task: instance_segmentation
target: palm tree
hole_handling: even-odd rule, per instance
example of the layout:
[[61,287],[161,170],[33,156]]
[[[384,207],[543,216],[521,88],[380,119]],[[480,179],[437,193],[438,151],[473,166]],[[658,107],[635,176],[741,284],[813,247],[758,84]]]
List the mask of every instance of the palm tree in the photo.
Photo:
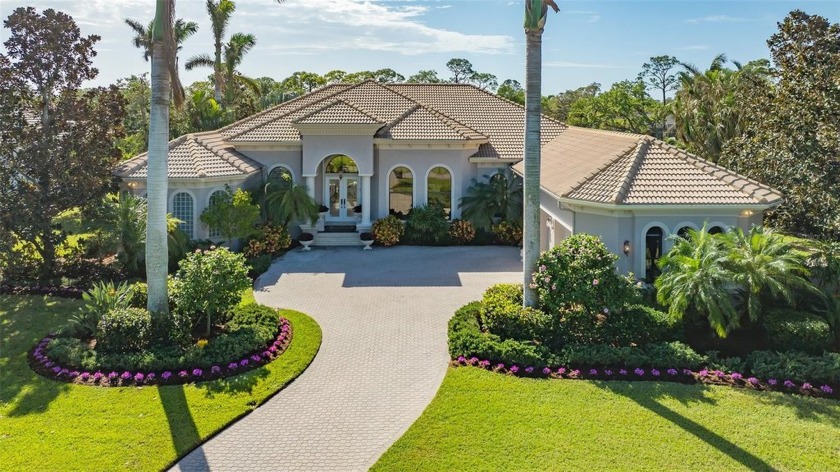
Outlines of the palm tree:
[[[125,23],[135,32],[135,36],[132,41],[134,46],[139,49],[143,50],[143,58],[148,62],[152,56],[152,30],[154,25],[154,21],[150,22],[146,28],[138,21],[131,19],[124,19]],[[175,21],[174,26],[175,41],[177,46],[177,51],[180,52],[183,42],[198,31],[198,25],[194,22],[187,22],[180,18]]]
[[700,231],[689,230],[686,237],[674,237],[674,247],[669,253],[661,257],[658,264],[662,271],[655,283],[658,302],[669,307],[669,315],[675,319],[682,318],[688,309],[692,309],[699,313],[707,315],[710,325],[720,337],[724,337],[733,329],[739,327],[739,316],[731,301],[727,286],[732,281],[734,274],[726,268],[725,263],[727,259],[726,242],[723,237],[709,234],[705,225]]
[[540,233],[539,214],[541,130],[541,55],[542,35],[547,16],[547,12],[549,5],[556,13],[559,9],[553,0],[526,0],[524,28],[526,35],[526,90],[524,180],[523,269],[524,283],[523,306],[532,307],[537,304],[536,292],[530,288],[531,279],[539,256],[539,237]]
[[489,180],[485,182],[479,182],[474,178],[465,196],[460,199],[459,206],[463,218],[468,220],[476,226],[485,229],[489,229],[495,217],[508,221],[521,221],[523,206],[523,191],[521,179],[507,172],[501,170],[491,176],[484,176]]
[[746,235],[741,229],[733,230],[729,235],[731,248],[727,262],[735,276],[733,280],[740,285],[745,295],[747,312],[751,321],[757,321],[761,313],[762,297],[766,295],[782,299],[789,304],[794,304],[795,289],[810,292],[818,298],[823,294],[807,279],[810,273],[805,264],[806,254],[796,250],[784,236],[769,229],[755,225]]
[[195,56],[188,61],[186,65],[187,70],[191,70],[194,66],[209,66],[213,68],[214,72],[214,98],[218,103],[222,103],[222,95],[225,88],[225,79],[223,73],[223,42],[230,18],[235,10],[235,3],[231,0],[207,0],[206,5],[206,9],[211,20],[211,24],[214,40],[214,58],[207,55],[203,55]]
[[[276,217],[284,226],[288,226],[290,222],[308,222],[313,225],[318,219],[319,204],[309,195],[306,185],[291,184],[272,191],[267,191],[266,196],[266,210],[270,216]],[[267,187],[272,185],[270,182]]]
[[[261,88],[258,82],[240,73],[237,69],[246,55],[256,44],[256,40],[253,34],[235,33],[224,46],[223,55],[224,60],[221,66],[222,90],[224,97],[223,105],[228,106],[233,103],[239,84],[250,88],[259,97],[261,93]],[[209,55],[199,55],[191,58],[185,65],[187,70],[202,66],[209,67],[216,67],[215,63]]]

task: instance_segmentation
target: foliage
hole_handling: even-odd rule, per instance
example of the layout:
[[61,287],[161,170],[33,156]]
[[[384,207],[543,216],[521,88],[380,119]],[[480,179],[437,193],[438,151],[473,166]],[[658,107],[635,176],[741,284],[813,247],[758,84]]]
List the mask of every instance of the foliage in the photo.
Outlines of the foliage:
[[727,287],[734,275],[726,267],[727,254],[725,237],[709,234],[705,226],[699,231],[689,230],[685,238],[675,238],[673,249],[658,261],[662,272],[655,282],[658,302],[669,307],[669,314],[674,319],[680,319],[690,310],[707,316],[711,326],[720,337],[725,337],[732,330],[740,326],[739,316],[731,300]]
[[779,351],[794,350],[817,354],[829,349],[833,340],[833,336],[829,324],[818,316],[810,313],[800,312],[788,309],[774,309],[768,311],[764,324],[768,348]]
[[473,241],[476,235],[475,229],[469,221],[457,219],[451,222],[448,232],[451,240],[458,244],[467,244]]
[[[641,71],[638,76],[638,80],[643,81],[646,87],[653,90],[660,91],[662,98],[661,102],[664,108],[667,103],[666,96],[668,92],[676,89],[678,85],[678,79],[676,74],[672,72],[675,66],[679,65],[679,60],[672,56],[661,55],[650,58],[650,62],[644,64]],[[666,126],[666,113],[662,112],[661,115],[662,120],[657,125],[658,129],[655,135],[663,140],[667,132]]]
[[579,366],[626,367],[650,367],[684,369],[698,369],[705,365],[706,357],[697,353],[687,345],[679,342],[664,342],[637,347],[616,347],[604,344],[582,345],[570,346],[564,349],[559,355],[562,364]]
[[647,94],[645,84],[640,80],[631,81],[625,80],[614,84],[608,91],[593,96],[584,96],[572,103],[569,109],[567,123],[584,127],[645,134],[650,134],[664,115],[661,104],[654,100]]
[[551,117],[560,122],[567,122],[568,116],[571,106],[576,102],[584,98],[590,98],[594,97],[600,93],[601,84],[594,82],[590,84],[574,90],[570,90],[554,95],[549,95],[542,98],[542,108],[543,114]]
[[437,71],[433,70],[420,70],[415,74],[408,77],[407,83],[441,83],[442,81],[439,77]]
[[47,8],[42,15],[31,7],[16,9],[3,24],[11,31],[4,43],[6,54],[0,54],[0,127],[5,133],[0,145],[0,225],[20,239],[33,245],[41,257],[41,276],[51,276],[55,265],[56,247],[67,236],[52,226],[53,219],[65,210],[88,205],[106,193],[112,182],[111,169],[122,157],[116,143],[123,135],[124,101],[117,87],[81,89],[82,84],[95,79],[98,72],[91,64],[95,53],[93,46],[100,38],[96,36],[82,37],[76,23],[65,14]]
[[491,225],[491,231],[494,235],[497,242],[506,245],[517,246],[521,245],[523,237],[523,230],[521,224],[518,222],[503,221],[499,223]]
[[497,284],[487,289],[483,295],[480,312],[480,319],[483,326],[486,330],[504,339],[514,339],[527,341],[541,338],[545,335],[548,319],[546,314],[536,309],[528,307],[524,309],[522,300],[523,292],[521,284]]
[[525,92],[521,85],[517,80],[507,79],[499,86],[496,92],[498,96],[523,106],[525,102]]
[[[152,21],[145,27],[138,21],[130,19],[124,19],[125,24],[131,28],[135,34],[132,43],[135,47],[142,50],[144,60],[148,61],[152,58],[153,38],[153,32],[154,22]],[[173,32],[177,50],[180,51],[185,40],[193,35],[198,31],[198,27],[197,23],[177,18],[173,24]]]
[[812,356],[800,351],[777,352],[773,351],[755,351],[746,358],[747,369],[755,376],[770,379],[788,379],[799,381],[837,383],[840,378],[840,353],[826,352],[819,356]]
[[372,224],[372,231],[375,236],[375,242],[384,246],[392,246],[398,243],[405,232],[405,228],[402,222],[394,215],[389,215],[376,221]]
[[281,185],[274,190],[268,190],[273,184],[269,182],[266,186],[266,208],[270,217],[275,218],[285,226],[293,222],[307,222],[314,225],[319,216],[319,205],[309,194],[306,186],[295,184]]
[[253,279],[260,275],[266,272],[269,268],[272,262],[272,257],[268,254],[263,254],[258,256],[249,258],[246,261],[247,265],[250,267],[249,274]]
[[122,353],[142,350],[150,345],[152,326],[152,316],[145,308],[123,307],[118,307],[104,314],[99,321],[96,332],[97,348],[103,352]]
[[671,320],[668,314],[647,306],[638,304],[626,306],[609,314],[599,327],[598,334],[599,342],[615,346],[631,346],[675,340],[679,340],[682,336],[680,323]]
[[479,321],[481,310],[481,302],[473,302],[459,309],[449,322],[449,351],[452,358],[463,356],[467,357],[476,356],[486,359],[516,363],[524,365],[541,366],[548,365],[553,361],[546,347],[513,339],[502,340],[498,335],[481,332]]
[[279,321],[278,311],[276,309],[255,303],[248,303],[236,305],[232,311],[231,319],[227,322],[227,328],[232,332],[236,332],[244,329],[251,328],[257,331],[263,337],[263,345],[272,339],[276,334]]
[[226,323],[228,313],[239,300],[242,291],[251,286],[251,281],[248,277],[244,256],[232,253],[224,247],[211,251],[196,251],[180,262],[180,267],[174,279],[171,296],[179,313],[189,318],[193,327],[202,319],[206,320],[206,334],[210,335],[213,322]]
[[840,23],[831,23],[825,18],[794,10],[779,25],[779,31],[767,41],[775,67],[771,72],[772,86],[759,82],[752,83],[737,95],[737,101],[744,109],[743,113],[751,118],[743,127],[743,131],[725,147],[721,163],[734,170],[782,191],[786,199],[781,205],[767,214],[767,223],[792,233],[812,235],[824,239],[840,239],[840,171],[836,156],[840,155],[840,117],[836,114],[840,106],[840,89],[837,85],[840,59]]
[[598,237],[584,234],[577,234],[565,239],[558,245],[542,254],[538,261],[538,270],[532,275],[532,284],[536,290],[542,307],[547,313],[556,314],[573,311],[579,311],[590,318],[605,317],[637,298],[634,283],[630,277],[619,275],[616,270],[614,264],[618,257],[610,252]]
[[258,205],[251,203],[251,195],[241,189],[232,190],[227,185],[222,193],[214,195],[209,206],[203,211],[200,217],[201,221],[212,228],[218,229],[227,242],[237,238],[245,238],[254,232],[254,224],[259,220],[260,209]]
[[116,310],[132,306],[133,288],[124,282],[115,287],[114,282],[99,282],[82,295],[85,304],[79,308],[79,312],[70,318],[76,336],[82,339],[86,339],[94,335],[101,319],[107,314]]
[[290,235],[286,227],[281,225],[267,223],[263,225],[258,226],[255,233],[247,240],[243,251],[244,257],[252,258],[264,255],[276,256],[280,254],[291,246],[292,240]]
[[471,185],[466,191],[465,196],[460,199],[459,206],[463,218],[469,221],[479,228],[488,229],[496,217],[504,221],[522,221],[523,193],[522,180],[508,171],[501,170],[490,176],[484,175],[488,182],[482,182],[472,179]]
[[436,205],[422,205],[424,206],[414,207],[408,213],[405,225],[405,236],[409,241],[420,244],[437,245],[448,243],[448,237],[449,223],[446,212],[442,206]]

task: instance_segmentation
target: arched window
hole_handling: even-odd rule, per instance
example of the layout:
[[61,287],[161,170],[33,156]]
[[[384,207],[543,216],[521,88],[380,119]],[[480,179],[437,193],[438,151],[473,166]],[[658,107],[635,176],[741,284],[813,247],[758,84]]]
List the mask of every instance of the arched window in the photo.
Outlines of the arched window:
[[677,236],[684,239],[688,239],[688,232],[693,229],[692,227],[688,226],[682,226],[677,232]]
[[718,226],[712,226],[708,231],[709,234],[713,235],[720,234],[724,233],[724,229],[722,227]]
[[657,278],[660,273],[657,263],[662,254],[663,246],[663,232],[662,228],[656,226],[650,228],[647,232],[645,238],[645,278],[647,282],[652,282]]
[[329,159],[325,166],[325,173],[342,173],[355,174],[359,172],[357,165],[353,159],[345,155],[336,155]]
[[[209,199],[208,207],[211,207],[221,200],[224,196],[226,192],[222,190],[217,190],[212,193]],[[208,237],[211,238],[217,238],[222,236],[221,231],[217,228],[211,227],[209,228]]]
[[427,201],[429,205],[438,205],[444,208],[448,216],[451,217],[452,199],[452,177],[450,172],[446,167],[439,166],[430,169],[427,179],[427,192],[428,196]]
[[269,182],[278,183],[284,183],[293,184],[293,177],[291,171],[287,168],[282,166],[278,166],[273,169],[269,172],[268,178]]
[[173,196],[172,212],[173,216],[182,222],[179,224],[179,228],[187,234],[190,238],[194,238],[194,199],[188,192],[178,192]]
[[393,169],[389,176],[389,213],[404,218],[413,206],[413,175],[410,169],[404,166],[400,166]]

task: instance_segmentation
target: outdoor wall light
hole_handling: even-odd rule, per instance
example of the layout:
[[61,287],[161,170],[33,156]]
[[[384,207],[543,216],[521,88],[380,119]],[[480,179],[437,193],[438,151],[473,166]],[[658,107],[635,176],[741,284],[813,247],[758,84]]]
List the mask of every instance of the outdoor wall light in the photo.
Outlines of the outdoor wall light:
[[553,220],[551,217],[547,217],[545,223],[546,227],[551,228],[553,227]]
[[743,210],[741,213],[742,216],[747,217],[751,216],[755,213],[751,210]]
[[631,249],[630,242],[629,240],[625,240],[623,244],[623,252],[625,256],[628,256],[630,252]]

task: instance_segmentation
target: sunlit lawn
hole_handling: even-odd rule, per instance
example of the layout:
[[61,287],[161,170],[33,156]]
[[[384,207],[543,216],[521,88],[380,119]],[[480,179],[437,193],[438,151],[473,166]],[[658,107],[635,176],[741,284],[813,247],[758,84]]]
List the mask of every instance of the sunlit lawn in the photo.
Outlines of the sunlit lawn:
[[294,337],[289,350],[271,364],[230,379],[185,386],[114,388],[79,386],[48,380],[33,373],[27,366],[26,353],[41,337],[59,327],[80,302],[44,297],[22,296],[0,296],[0,470],[159,470],[188,452],[204,439],[235,419],[250,411],[301,373],[315,356],[321,341],[321,330],[310,317],[292,310],[282,314],[292,322]]
[[373,470],[449,471],[554,470],[562,471],[613,470],[662,470],[709,471],[751,470],[840,471],[840,401],[722,387],[646,382],[621,382],[526,379],[505,376],[475,368],[451,368],[433,402],[414,425],[378,462]]

